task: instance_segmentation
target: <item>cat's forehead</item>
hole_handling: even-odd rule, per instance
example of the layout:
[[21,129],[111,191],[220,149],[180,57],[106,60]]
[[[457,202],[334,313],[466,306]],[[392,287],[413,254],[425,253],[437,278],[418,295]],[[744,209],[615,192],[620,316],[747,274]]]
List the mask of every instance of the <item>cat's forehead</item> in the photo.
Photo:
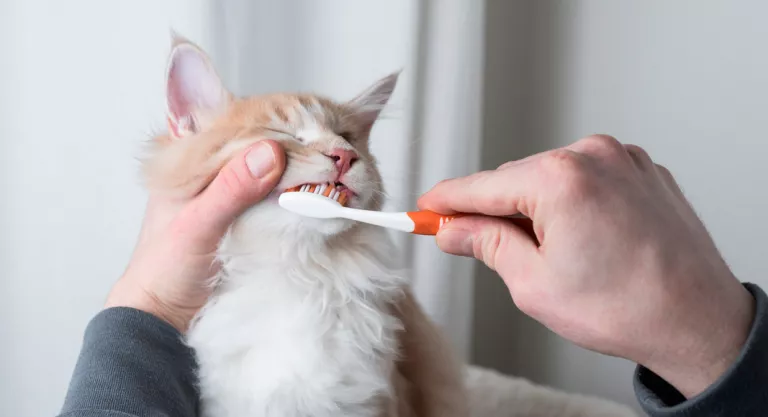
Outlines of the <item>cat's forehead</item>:
[[293,130],[302,130],[332,129],[346,120],[349,112],[342,106],[328,99],[312,95],[284,94],[273,94],[275,95],[256,96],[238,100],[230,111],[230,122],[241,124],[256,124],[268,126],[275,128],[289,128]]

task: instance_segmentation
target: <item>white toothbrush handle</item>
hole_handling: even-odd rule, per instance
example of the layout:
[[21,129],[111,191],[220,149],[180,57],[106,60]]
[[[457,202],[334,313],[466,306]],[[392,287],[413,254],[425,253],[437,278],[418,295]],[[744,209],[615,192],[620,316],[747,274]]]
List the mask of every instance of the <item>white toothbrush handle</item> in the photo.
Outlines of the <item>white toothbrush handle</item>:
[[342,217],[361,222],[397,230],[410,233],[414,231],[415,225],[414,221],[404,212],[385,212],[362,210],[343,207],[340,213]]

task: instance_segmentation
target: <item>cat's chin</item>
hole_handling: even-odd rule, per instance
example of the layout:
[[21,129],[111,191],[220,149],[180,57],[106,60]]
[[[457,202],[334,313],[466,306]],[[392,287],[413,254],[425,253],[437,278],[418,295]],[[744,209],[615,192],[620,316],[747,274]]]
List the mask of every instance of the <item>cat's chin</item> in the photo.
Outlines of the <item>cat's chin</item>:
[[347,231],[354,227],[356,223],[355,221],[344,219],[325,219],[303,218],[302,217],[301,222],[302,229],[307,233],[316,233],[329,238],[338,235]]
[[355,228],[358,222],[346,219],[320,219],[302,216],[288,211],[271,202],[265,202],[253,207],[241,216],[233,226],[233,231],[241,239],[251,240],[256,239],[262,241],[279,240],[283,243],[294,241],[298,243],[304,241],[320,241],[332,238]]

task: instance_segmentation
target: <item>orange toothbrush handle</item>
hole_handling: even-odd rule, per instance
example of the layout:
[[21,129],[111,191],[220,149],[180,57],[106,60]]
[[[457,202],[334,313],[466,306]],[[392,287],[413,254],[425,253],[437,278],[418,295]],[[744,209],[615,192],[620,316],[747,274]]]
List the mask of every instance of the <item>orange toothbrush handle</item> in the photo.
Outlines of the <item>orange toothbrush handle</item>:
[[414,223],[415,227],[412,233],[422,235],[436,235],[442,226],[447,223],[456,218],[463,216],[463,214],[443,215],[429,211],[416,211],[406,213]]

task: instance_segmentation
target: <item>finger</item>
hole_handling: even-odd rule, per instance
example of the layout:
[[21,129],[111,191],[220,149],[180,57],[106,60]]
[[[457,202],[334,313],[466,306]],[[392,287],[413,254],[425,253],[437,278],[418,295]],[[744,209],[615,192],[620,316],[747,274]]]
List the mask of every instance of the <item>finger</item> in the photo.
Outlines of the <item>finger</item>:
[[190,229],[193,238],[199,239],[201,243],[217,243],[234,220],[248,208],[264,199],[273,189],[279,180],[285,168],[285,152],[275,141],[261,141],[228,162],[206,189],[186,206],[178,220],[184,228]]
[[542,152],[536,154],[530,155],[522,159],[510,161],[503,164],[498,167],[497,170],[502,170],[511,167],[523,164],[531,163],[536,161],[544,156],[546,156],[547,152]]
[[456,212],[482,214],[493,216],[506,216],[521,214],[533,219],[536,202],[544,198],[547,193],[554,192],[550,185],[567,181],[582,170],[584,157],[570,150],[561,148],[546,153],[525,163],[509,165],[502,169],[480,172],[469,176],[443,181],[422,196],[417,202],[419,208],[445,214],[451,214]]
[[526,187],[522,178],[517,181],[516,176],[522,170],[518,167],[509,167],[501,171],[484,171],[464,177],[443,181],[439,183],[419,199],[417,203],[419,208],[445,214],[449,214],[457,212],[468,213],[476,213],[497,216],[503,216],[516,214],[520,212],[517,202],[525,193]]
[[[576,152],[595,156],[599,156],[618,153],[623,145],[615,138],[608,135],[599,134],[586,137],[574,143],[566,148]],[[496,170],[502,170],[507,168],[537,161],[544,157],[548,156],[549,152],[543,152],[531,155],[521,159],[507,162],[499,166]],[[637,148],[644,152],[642,149],[634,145],[626,145]]]
[[455,255],[473,257],[483,262],[489,267],[497,271],[506,281],[516,276],[524,270],[528,269],[530,264],[538,255],[537,244],[528,233],[509,220],[496,217],[478,216],[469,216],[454,220],[443,227],[436,236],[437,244],[444,252]]

